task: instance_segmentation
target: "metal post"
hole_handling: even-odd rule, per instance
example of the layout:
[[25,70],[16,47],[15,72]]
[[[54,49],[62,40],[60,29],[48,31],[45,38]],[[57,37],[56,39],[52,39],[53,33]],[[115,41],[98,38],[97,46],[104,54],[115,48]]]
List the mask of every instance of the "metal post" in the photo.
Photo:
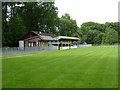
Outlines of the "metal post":
[[71,39],[70,41],[70,48],[71,46]]
[[77,49],[78,47],[78,40],[77,42]]
[[76,47],[77,45],[77,40],[76,42]]
[[61,42],[61,51],[63,48],[62,39]]
[[59,49],[59,39],[58,41],[58,51]]
[[69,45],[69,39],[68,41],[68,47]]
[[48,41],[46,41],[46,44],[48,48]]
[[76,45],[76,40],[75,42],[75,47]]
[[66,46],[66,39],[65,41],[65,48]]
[[44,46],[44,41],[43,43],[43,48]]

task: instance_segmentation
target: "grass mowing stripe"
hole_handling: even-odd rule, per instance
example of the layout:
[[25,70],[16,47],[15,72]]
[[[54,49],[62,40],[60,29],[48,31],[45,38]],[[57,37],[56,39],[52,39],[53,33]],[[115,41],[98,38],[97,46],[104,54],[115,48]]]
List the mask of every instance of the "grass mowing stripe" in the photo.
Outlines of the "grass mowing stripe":
[[14,56],[9,56],[12,58],[4,57],[3,58],[3,87],[10,88],[8,87],[25,88],[102,88],[100,87],[107,88],[114,88],[118,86],[117,83],[118,79],[116,75],[117,75],[117,62],[117,54],[118,54],[117,50],[118,46],[97,46],[95,47],[84,47],[76,49],[65,50],[57,51],[41,52],[39,53],[29,54]]

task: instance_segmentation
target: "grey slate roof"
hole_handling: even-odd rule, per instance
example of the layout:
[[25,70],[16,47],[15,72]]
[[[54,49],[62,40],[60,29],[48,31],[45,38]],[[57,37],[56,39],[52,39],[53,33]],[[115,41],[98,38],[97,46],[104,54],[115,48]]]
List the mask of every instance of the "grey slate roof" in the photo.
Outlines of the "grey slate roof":
[[50,36],[45,36],[39,35],[42,40],[56,40]]

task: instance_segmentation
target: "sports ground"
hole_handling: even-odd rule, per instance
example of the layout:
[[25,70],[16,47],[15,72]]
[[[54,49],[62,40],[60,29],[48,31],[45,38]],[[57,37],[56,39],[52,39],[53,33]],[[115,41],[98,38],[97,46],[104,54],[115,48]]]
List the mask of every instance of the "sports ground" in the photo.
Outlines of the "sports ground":
[[2,59],[2,67],[3,71],[2,76],[2,84],[3,88],[117,88],[118,86],[118,46],[94,46],[92,47],[83,47],[75,49],[64,50],[54,51],[47,51],[43,52],[26,54],[9,56],[4,56]]

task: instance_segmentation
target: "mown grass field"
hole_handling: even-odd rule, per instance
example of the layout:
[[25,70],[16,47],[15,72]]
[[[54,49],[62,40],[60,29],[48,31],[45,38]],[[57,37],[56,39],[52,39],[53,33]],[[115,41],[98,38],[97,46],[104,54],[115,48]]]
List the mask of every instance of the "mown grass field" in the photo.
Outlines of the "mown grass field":
[[2,77],[3,83],[2,81],[3,88],[117,88],[118,86],[118,46],[97,46],[93,47],[83,47],[75,49],[56,51],[49,51],[37,53],[26,54],[10,56],[6,56],[2,58],[3,76]]

